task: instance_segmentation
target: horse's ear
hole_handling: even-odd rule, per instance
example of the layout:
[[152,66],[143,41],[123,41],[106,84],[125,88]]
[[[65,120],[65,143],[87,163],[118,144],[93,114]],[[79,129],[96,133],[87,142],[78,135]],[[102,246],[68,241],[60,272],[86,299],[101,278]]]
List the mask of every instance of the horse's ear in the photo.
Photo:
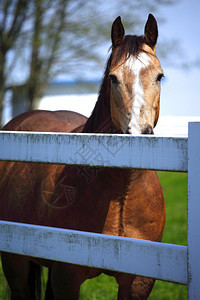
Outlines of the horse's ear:
[[149,14],[148,19],[146,23],[144,32],[145,36],[145,40],[148,45],[154,50],[155,48],[158,36],[158,31],[157,22],[155,18],[152,14]]
[[125,31],[123,25],[121,21],[121,17],[119,17],[121,16],[117,17],[113,23],[112,27],[111,36],[112,44],[113,48],[119,47],[122,42],[124,39],[125,35]]

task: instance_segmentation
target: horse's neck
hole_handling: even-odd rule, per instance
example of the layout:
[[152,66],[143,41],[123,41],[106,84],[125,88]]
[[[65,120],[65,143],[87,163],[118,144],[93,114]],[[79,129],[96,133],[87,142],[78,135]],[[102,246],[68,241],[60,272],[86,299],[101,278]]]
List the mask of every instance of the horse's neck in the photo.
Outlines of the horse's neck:
[[[111,119],[110,108],[110,97],[111,85],[110,81],[108,77],[109,71],[109,67],[110,59],[108,63],[100,90],[98,100],[92,113],[92,114],[86,123],[84,128],[82,132],[87,133],[117,133],[118,131],[114,126]],[[109,178],[110,182],[109,184],[105,179],[104,183],[113,193],[113,189],[117,190],[120,196],[127,192],[126,191],[129,185],[131,173],[133,173],[128,169],[105,168],[101,168],[101,170],[104,174],[104,179]]]
[[102,84],[100,89],[99,96],[94,109],[91,115],[86,123],[84,128],[82,132],[87,133],[106,133],[113,132],[116,130],[115,129],[111,120],[110,107],[110,90],[111,88],[110,81],[108,78],[108,73],[109,67],[107,66]]

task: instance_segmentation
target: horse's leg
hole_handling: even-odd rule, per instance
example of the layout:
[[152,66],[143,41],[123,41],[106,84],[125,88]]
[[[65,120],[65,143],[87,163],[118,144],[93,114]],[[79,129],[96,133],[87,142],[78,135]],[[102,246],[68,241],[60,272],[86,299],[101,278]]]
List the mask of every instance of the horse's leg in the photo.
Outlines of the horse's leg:
[[138,276],[137,275],[135,279],[132,283],[131,288],[131,295],[132,295],[131,299],[136,300],[146,300],[148,297],[154,285],[155,281],[155,279],[151,278],[142,277]]
[[116,280],[119,286],[118,291],[118,300],[128,300],[132,299],[131,296],[131,285],[135,277],[134,275],[126,274],[125,274],[120,273],[115,276],[116,278]]
[[[28,258],[15,254],[5,253],[1,253],[3,270],[9,286],[11,293],[11,300],[30,300],[41,299],[40,293],[40,267],[32,262]],[[38,278],[35,277],[37,271]],[[35,292],[37,287],[38,293]]]
[[121,273],[116,276],[116,280],[119,286],[118,295],[118,300],[146,300],[148,297],[152,289],[155,282],[155,280],[151,278],[148,278],[137,276],[126,274],[121,274]]
[[57,262],[53,264],[51,271],[51,285],[55,299],[62,300],[68,299],[69,300],[75,300],[79,299],[80,287],[81,285],[87,278],[89,268],[76,265],[74,265],[63,263],[59,263]]

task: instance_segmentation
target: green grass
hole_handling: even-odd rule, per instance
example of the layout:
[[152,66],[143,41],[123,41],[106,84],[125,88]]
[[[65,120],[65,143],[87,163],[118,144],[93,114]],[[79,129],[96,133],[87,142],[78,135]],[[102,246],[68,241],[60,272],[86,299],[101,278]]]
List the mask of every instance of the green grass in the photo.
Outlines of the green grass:
[[[186,245],[187,243],[187,174],[166,172],[158,172],[161,183],[164,193],[166,205],[167,219],[163,238],[163,242],[175,244]],[[81,286],[80,300],[113,300],[117,299],[117,285],[114,278],[105,275],[101,275],[98,277],[87,281]],[[157,281],[149,298],[151,300],[183,300],[187,299],[187,287],[180,285],[161,281]],[[8,294],[5,280],[3,276],[1,266],[0,267],[0,299],[5,300]]]
[[1,259],[0,261],[0,299],[4,300],[7,299],[8,299],[8,290],[6,281],[3,273],[2,268]]
[[[163,238],[163,242],[182,245],[187,245],[187,174],[177,173],[158,172],[158,173],[164,193],[166,206],[166,214],[167,216],[165,229]],[[187,299],[187,287],[182,285],[159,281],[156,281],[154,288],[149,298],[151,300],[182,300]]]
[[80,298],[79,300],[116,300],[117,298],[118,286],[116,282],[114,277],[107,276],[103,274],[96,278],[88,280],[87,279],[81,287]]

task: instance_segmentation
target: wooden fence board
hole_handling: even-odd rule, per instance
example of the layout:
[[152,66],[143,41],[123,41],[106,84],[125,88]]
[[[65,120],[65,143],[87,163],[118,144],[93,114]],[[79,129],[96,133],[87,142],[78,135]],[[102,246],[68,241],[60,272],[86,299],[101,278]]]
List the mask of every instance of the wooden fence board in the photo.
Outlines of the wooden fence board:
[[183,137],[169,137],[141,136],[121,135],[99,134],[77,134],[26,132],[6,132],[0,131],[0,160],[28,161],[49,163],[70,164],[75,164],[95,166],[100,166],[121,167],[162,170],[166,170],[187,172],[187,138]]
[[48,257],[48,259],[105,269],[157,278],[163,280],[187,284],[187,247],[134,239],[70,230],[17,223],[12,222],[0,221],[0,250],[30,256],[44,258]]

